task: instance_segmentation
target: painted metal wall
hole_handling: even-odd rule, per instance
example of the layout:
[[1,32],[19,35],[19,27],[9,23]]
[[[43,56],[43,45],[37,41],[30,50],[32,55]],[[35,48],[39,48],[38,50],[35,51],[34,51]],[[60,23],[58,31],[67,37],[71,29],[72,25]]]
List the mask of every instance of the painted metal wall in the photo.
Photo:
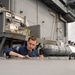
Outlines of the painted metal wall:
[[3,8],[4,7],[8,10],[10,10],[10,0],[0,0],[0,5],[1,3]]
[[36,25],[40,25],[40,29],[41,27],[40,32],[40,38],[44,38],[52,40],[60,40],[64,42],[68,42],[67,41],[63,39],[67,38],[67,36],[64,36],[64,22],[59,20],[60,15],[48,7],[42,2],[39,0],[12,0],[12,3],[11,10],[21,15],[26,16],[26,17],[28,21],[30,26]]

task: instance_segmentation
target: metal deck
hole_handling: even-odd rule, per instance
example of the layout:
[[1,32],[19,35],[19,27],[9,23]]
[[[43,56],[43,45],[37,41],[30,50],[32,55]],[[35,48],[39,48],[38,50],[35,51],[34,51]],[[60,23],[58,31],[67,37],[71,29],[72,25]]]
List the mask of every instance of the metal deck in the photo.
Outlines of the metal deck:
[[75,63],[75,60],[61,59],[57,59],[55,58],[51,59],[53,58],[47,59],[48,58],[44,59],[26,59],[28,60],[24,59],[8,59],[0,58],[0,74],[3,75],[75,75],[75,65],[74,67]]

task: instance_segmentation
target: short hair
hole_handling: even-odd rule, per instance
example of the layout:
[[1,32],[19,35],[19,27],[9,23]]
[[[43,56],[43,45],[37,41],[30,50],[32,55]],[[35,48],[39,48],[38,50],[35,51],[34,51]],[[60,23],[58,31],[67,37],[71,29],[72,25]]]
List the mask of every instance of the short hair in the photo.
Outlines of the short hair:
[[36,37],[32,36],[31,35],[28,39],[28,42],[31,38],[31,40],[36,41],[37,41]]

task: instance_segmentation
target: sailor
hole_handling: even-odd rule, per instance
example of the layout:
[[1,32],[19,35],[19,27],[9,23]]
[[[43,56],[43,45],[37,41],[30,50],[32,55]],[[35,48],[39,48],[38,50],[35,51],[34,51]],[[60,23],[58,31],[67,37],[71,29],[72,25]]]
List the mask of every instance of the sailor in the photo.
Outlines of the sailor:
[[4,55],[9,56],[15,56],[21,58],[25,58],[25,56],[30,57],[38,57],[43,58],[43,55],[39,55],[38,50],[35,49],[37,43],[37,39],[33,36],[32,36],[28,38],[27,42],[27,46],[23,45],[25,46],[18,46],[10,48],[5,49],[3,52]]

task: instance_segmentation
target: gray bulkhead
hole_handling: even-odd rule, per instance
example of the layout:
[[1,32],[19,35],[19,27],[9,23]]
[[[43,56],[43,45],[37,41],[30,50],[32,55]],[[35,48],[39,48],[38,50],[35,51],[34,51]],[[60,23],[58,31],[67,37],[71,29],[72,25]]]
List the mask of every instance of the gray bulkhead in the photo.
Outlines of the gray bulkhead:
[[[26,16],[27,20],[28,20],[29,26],[40,25],[40,29],[39,27],[40,33],[39,32],[40,36],[39,38],[43,38],[47,39],[54,40],[62,41],[63,43],[67,43],[68,39],[67,41],[68,32],[67,27],[68,29],[67,22],[65,22],[61,21],[59,17],[60,17],[60,14],[59,14],[55,11],[50,8],[40,0],[11,0],[11,4],[12,2],[11,7],[10,9],[12,9],[10,10],[24,16]],[[63,5],[61,5],[62,9],[66,10],[64,11],[66,12],[67,11],[66,8],[63,8]],[[58,3],[59,3],[59,1],[55,1]]]

